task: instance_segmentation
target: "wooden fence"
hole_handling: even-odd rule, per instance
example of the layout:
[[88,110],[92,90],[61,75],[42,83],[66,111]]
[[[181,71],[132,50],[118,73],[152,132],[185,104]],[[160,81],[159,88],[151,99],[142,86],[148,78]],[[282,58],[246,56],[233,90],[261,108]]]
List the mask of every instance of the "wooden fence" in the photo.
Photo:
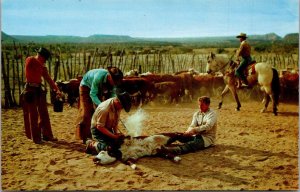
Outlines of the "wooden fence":
[[[53,54],[51,61],[47,61],[46,65],[51,76],[55,80],[68,80],[84,74],[88,70],[96,68],[105,68],[109,66],[118,66],[124,73],[132,69],[138,69],[140,73],[148,72],[166,74],[172,74],[178,71],[186,70],[192,68],[200,72],[205,72],[207,54],[199,53],[172,54],[155,50],[150,51],[147,53],[136,51],[132,51],[131,53],[127,53],[123,50],[112,52],[110,48],[107,50],[101,50],[98,48],[83,50],[78,49],[76,52],[63,51],[58,47],[50,46],[50,50]],[[4,108],[19,107],[19,96],[24,87],[25,80],[24,73],[24,68],[25,58],[31,55],[35,55],[34,49],[29,48],[28,46],[15,45],[12,47],[2,47],[1,56],[1,61],[2,79],[1,83],[2,89],[1,103]],[[281,55],[269,53],[270,54],[258,54],[253,56],[258,63],[262,61],[271,63],[276,68],[279,70],[283,69],[288,70],[298,70],[299,59],[298,55],[286,54]],[[46,90],[48,88],[48,84],[44,82]]]

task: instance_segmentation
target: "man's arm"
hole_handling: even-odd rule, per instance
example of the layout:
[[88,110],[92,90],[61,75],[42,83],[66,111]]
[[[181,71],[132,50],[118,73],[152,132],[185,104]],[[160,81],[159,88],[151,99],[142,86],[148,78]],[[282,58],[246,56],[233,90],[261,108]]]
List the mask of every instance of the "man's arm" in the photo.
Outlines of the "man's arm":
[[244,46],[244,42],[245,41],[241,42],[240,46],[236,53],[236,58],[238,61],[242,53]]
[[106,75],[102,76],[104,75],[96,74],[93,79],[92,83],[91,84],[90,96],[94,104],[98,106],[101,102],[98,97],[98,96],[99,91],[103,91],[98,89],[100,88],[98,87],[102,87],[103,82],[106,77]]
[[100,131],[100,132],[113,139],[118,139],[120,136],[120,134],[114,134],[111,132],[106,128],[99,125],[98,124],[96,128]]
[[207,115],[206,119],[206,123],[198,126],[192,127],[190,126],[188,130],[184,133],[187,135],[190,135],[199,134],[205,131],[207,131],[211,129],[216,123],[217,121],[217,117],[216,113],[212,111],[212,112]]

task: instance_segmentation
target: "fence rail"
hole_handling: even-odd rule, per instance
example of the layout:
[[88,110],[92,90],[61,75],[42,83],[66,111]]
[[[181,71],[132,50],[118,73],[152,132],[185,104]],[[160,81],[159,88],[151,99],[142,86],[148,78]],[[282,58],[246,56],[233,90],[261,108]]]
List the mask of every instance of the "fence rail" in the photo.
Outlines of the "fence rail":
[[[138,69],[140,73],[147,72],[166,74],[172,74],[176,72],[193,68],[198,71],[204,73],[205,71],[207,54],[201,53],[196,53],[174,54],[153,50],[148,53],[136,52],[127,53],[123,50],[112,52],[110,48],[107,50],[100,50],[99,48],[89,49],[83,49],[77,48],[77,51],[72,52],[68,51],[63,51],[58,47],[56,48],[51,46],[51,51],[53,54],[52,60],[46,63],[51,77],[55,80],[68,80],[84,74],[86,72],[91,69],[98,68],[105,68],[109,66],[117,66],[124,72],[134,69]],[[31,55],[35,55],[35,52],[31,50],[27,47],[17,46],[14,44],[13,49],[11,48],[2,47],[1,55],[2,77],[1,85],[2,89],[1,103],[4,108],[16,107],[20,105],[19,96],[24,86],[25,81],[24,68],[25,58]],[[277,70],[298,70],[299,56],[296,54],[279,54],[270,53],[266,54],[257,54],[252,57],[258,62],[267,62],[272,64]],[[48,85],[44,82],[46,90]]]

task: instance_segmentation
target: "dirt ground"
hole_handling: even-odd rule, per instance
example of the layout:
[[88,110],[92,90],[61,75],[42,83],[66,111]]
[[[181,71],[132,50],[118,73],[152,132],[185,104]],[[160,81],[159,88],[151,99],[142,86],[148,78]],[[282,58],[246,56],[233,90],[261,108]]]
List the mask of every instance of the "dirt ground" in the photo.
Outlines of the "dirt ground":
[[[165,159],[154,157],[144,157],[137,162],[137,169],[135,170],[119,162],[104,166],[94,164],[91,156],[84,153],[84,145],[74,139],[75,135],[74,122],[77,115],[77,109],[65,106],[62,113],[53,112],[52,106],[49,106],[49,110],[53,132],[60,141],[54,142],[46,142],[40,145],[36,145],[25,137],[23,124],[22,109],[2,109],[1,121],[2,139],[1,165],[2,169],[2,190],[295,190],[299,189],[298,146],[299,107],[297,103],[280,103],[278,116],[273,116],[270,106],[267,113],[259,113],[263,105],[258,101],[244,101],[240,112],[235,111],[235,103],[231,101],[224,102],[222,110],[217,109],[218,102],[216,98],[212,98],[211,108],[215,109],[218,114],[217,144],[215,147],[181,156],[182,160],[177,164]],[[197,109],[196,100],[194,103],[169,106],[158,104],[150,104],[144,107],[147,117],[143,124],[145,136],[157,133],[174,131],[179,132],[185,131],[192,119],[192,115]],[[136,111],[135,107],[130,113],[122,112],[121,118],[125,119]]]

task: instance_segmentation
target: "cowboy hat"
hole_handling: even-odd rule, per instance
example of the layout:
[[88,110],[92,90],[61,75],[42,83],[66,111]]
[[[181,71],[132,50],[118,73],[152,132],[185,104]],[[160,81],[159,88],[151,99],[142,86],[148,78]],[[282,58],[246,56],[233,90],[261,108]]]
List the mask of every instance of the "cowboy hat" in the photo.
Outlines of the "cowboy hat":
[[247,35],[245,33],[241,33],[237,36],[235,37],[237,38],[247,38]]
[[40,48],[36,50],[38,54],[39,53],[43,58],[44,56],[45,60],[49,60],[47,59],[51,58],[51,54],[50,51],[43,47]]
[[122,106],[126,112],[129,112],[131,107],[131,99],[129,93],[125,92],[121,93],[119,93],[117,94],[117,98],[118,98]]

